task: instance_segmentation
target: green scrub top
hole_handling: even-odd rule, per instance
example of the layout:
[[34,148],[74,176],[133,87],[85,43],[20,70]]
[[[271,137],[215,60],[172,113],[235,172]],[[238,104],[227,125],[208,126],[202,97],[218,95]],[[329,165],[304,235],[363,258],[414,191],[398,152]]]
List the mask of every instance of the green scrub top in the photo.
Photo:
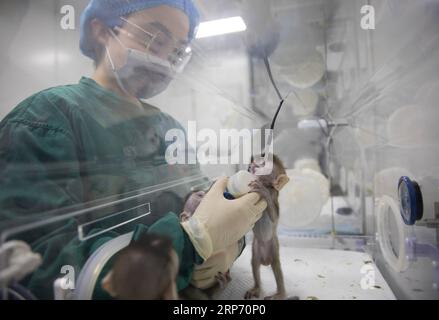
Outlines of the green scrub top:
[[[82,78],[78,84],[55,87],[37,93],[22,102],[0,122],[0,232],[13,226],[22,224],[30,219],[34,221],[45,221],[49,218],[93,206],[97,201],[118,200],[135,195],[155,185],[200,173],[197,165],[167,165],[165,159],[166,148],[173,142],[164,140],[169,129],[185,129],[169,115],[150,105],[143,103],[142,107],[133,104],[114,93],[103,88],[90,78]],[[190,192],[190,185],[184,185],[158,195],[143,197],[137,200],[140,204],[151,202],[153,219],[135,222],[90,240],[80,242],[78,238],[78,225],[85,222],[94,221],[113,213],[137,207],[138,203],[129,202],[108,207],[93,213],[37,228],[14,238],[25,240],[43,256],[43,264],[37,272],[26,280],[35,291],[36,296],[42,298],[52,298],[52,280],[59,274],[61,265],[55,261],[69,262],[80,267],[97,247],[118,235],[132,231],[138,225],[151,225],[169,212],[181,212],[184,197]],[[95,228],[107,228],[96,224]],[[137,212],[129,212],[134,217]]]
[[173,142],[165,142],[166,132],[171,129],[184,130],[180,124],[169,115],[146,103],[140,108],[114,93],[103,88],[90,78],[82,78],[78,84],[57,87],[42,91],[26,99],[1,121],[0,126],[0,223],[35,214],[90,202],[94,200],[130,192],[185,176],[199,169],[193,165],[166,166],[165,155],[166,148]]

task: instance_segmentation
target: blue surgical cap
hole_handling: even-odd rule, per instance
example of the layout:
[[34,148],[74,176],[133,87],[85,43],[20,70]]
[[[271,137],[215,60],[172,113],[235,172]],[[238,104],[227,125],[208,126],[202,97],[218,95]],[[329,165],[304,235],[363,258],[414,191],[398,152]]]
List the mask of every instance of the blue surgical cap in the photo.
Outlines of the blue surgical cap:
[[107,25],[110,29],[117,26],[121,26],[124,22],[119,18],[146,9],[166,5],[179,9],[185,13],[189,19],[190,24],[190,28],[188,37],[190,42],[194,37],[199,21],[199,13],[194,3],[190,0],[91,0],[81,16],[80,23],[80,48],[83,54],[91,58],[96,61],[92,34],[90,28],[90,23],[92,19],[97,18]]

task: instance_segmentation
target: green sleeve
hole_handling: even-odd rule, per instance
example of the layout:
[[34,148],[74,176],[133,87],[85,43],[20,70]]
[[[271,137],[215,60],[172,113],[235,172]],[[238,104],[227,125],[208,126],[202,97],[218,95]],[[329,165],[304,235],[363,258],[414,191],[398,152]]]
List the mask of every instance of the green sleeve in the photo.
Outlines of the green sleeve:
[[168,236],[172,241],[174,249],[178,256],[180,264],[179,273],[177,279],[177,287],[179,291],[187,287],[191,280],[194,267],[194,264],[201,264],[203,260],[197,253],[187,235],[181,227],[179,219],[176,214],[171,212],[149,227],[142,225],[138,225],[134,232],[133,237],[134,241],[140,237],[143,232],[148,232]]
[[[132,241],[136,241],[146,232],[158,234],[169,237],[172,241],[174,250],[175,250],[178,256],[180,264],[179,271],[177,278],[177,287],[179,292],[188,286],[192,277],[194,266],[194,264],[201,264],[203,261],[201,257],[197,254],[187,235],[180,226],[180,222],[176,214],[170,212],[150,226],[142,224],[137,225],[133,233]],[[112,258],[104,267],[98,278],[97,284],[93,294],[93,299],[98,300],[105,300],[112,299],[99,285],[104,277],[111,269],[114,260]]]
[[[93,252],[108,241],[115,238],[121,234],[114,232],[107,232],[102,236],[92,240],[83,242],[76,238],[77,232],[75,220],[70,220],[65,226],[41,239],[33,245],[33,250],[42,254],[43,258],[43,264],[24,282],[28,289],[41,299],[53,299],[53,283],[56,278],[62,276],[60,272],[62,265],[72,265],[78,274],[84,265]],[[136,241],[145,232],[155,233],[169,237],[178,256],[180,264],[177,280],[177,288],[180,291],[188,286],[192,277],[194,268],[194,264],[200,264],[204,261],[196,252],[187,235],[181,227],[180,222],[176,214],[171,212],[149,227],[143,224],[137,225],[133,234],[132,241]],[[112,298],[101,288],[100,284],[103,278],[111,269],[113,263],[114,257],[107,262],[99,276],[93,295],[93,299],[101,300],[102,299],[107,300]]]
[[[53,299],[53,284],[56,279],[64,276],[61,272],[61,268],[66,265],[72,266],[75,271],[75,278],[77,279],[84,265],[92,254],[105,243],[119,236],[118,233],[111,231],[107,232],[101,236],[85,241],[80,241],[77,237],[77,225],[75,220],[72,219],[66,222],[64,226],[39,239],[32,246],[33,251],[42,254],[42,263],[38,269],[22,282],[38,299]],[[99,284],[98,289],[102,291]]]
[[64,110],[67,106],[56,106],[47,94],[40,93],[29,98],[16,107],[13,112],[0,123],[0,183],[2,187],[0,191],[0,223],[26,217],[30,214],[40,213],[83,202],[83,192],[80,180],[80,168],[74,134],[70,126],[71,120]]

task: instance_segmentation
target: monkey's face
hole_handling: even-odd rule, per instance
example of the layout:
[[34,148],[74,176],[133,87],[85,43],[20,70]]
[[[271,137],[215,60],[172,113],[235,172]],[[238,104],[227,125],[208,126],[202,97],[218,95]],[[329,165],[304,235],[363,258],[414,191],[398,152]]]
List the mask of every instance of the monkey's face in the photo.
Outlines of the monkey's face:
[[282,162],[275,154],[267,157],[262,156],[252,157],[251,162],[248,168],[248,171],[256,176],[257,176],[258,181],[262,183],[265,187],[269,188],[273,188],[278,191],[282,189],[289,180],[288,176],[286,174],[285,168]]
[[190,215],[189,216],[189,217],[193,214],[201,202],[205,195],[205,192],[203,191],[200,191],[192,193],[186,202],[184,206],[184,212]]
[[270,170],[270,174],[261,175],[256,173],[263,171],[258,169],[266,168],[268,166],[272,168],[274,168],[273,166],[273,162],[268,162],[271,161],[261,156],[258,156],[253,158],[251,163],[248,168],[248,172],[252,174],[257,175],[259,181],[261,181],[264,185],[268,186],[269,185],[273,182],[276,177],[276,175],[275,170]]
[[257,158],[253,158],[251,163],[250,164],[248,168],[248,172],[252,173],[250,174],[254,174],[256,173],[256,169],[261,167],[261,166],[263,167],[265,163],[265,159],[261,157],[255,157]]

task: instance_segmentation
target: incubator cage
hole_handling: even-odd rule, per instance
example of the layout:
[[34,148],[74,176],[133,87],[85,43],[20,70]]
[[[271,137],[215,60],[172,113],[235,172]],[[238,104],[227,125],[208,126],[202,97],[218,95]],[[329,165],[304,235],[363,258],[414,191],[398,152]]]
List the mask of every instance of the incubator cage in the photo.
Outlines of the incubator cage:
[[[210,129],[220,137],[222,130],[268,129],[280,101],[270,81],[263,57],[268,58],[274,80],[284,100],[274,131],[274,152],[284,162],[290,181],[280,193],[280,220],[278,231],[281,247],[281,259],[288,295],[308,299],[438,299],[439,272],[438,235],[439,168],[438,120],[439,28],[439,2],[435,0],[388,0],[372,1],[348,0],[197,0],[203,22],[232,17],[241,17],[247,28],[238,32],[196,39],[192,45],[193,57],[183,74],[179,75],[166,92],[148,101],[176,119],[192,137],[187,148],[191,153],[207,136],[197,137],[199,130]],[[23,239],[30,247],[17,247],[29,269],[18,282],[2,282],[2,297],[57,299],[91,299],[102,295],[99,276],[112,256],[128,244],[134,228],[139,224],[149,225],[168,212],[180,213],[186,196],[193,190],[206,190],[219,175],[229,175],[246,168],[245,164],[168,165],[163,158],[152,158],[130,168],[145,185],[139,189],[123,191],[124,182],[119,176],[103,179],[114,186],[113,194],[102,194],[81,205],[63,205],[49,212],[37,212],[11,220],[0,221],[1,271],[8,270],[11,258],[7,253],[11,241]],[[53,86],[77,82],[81,76],[92,74],[93,64],[79,53],[79,16],[87,1],[0,1],[0,28],[5,49],[0,54],[5,62],[0,68],[1,100],[0,118],[4,117],[21,101],[35,92]],[[246,248],[231,270],[233,280],[217,298],[242,299],[246,290],[253,286],[250,265],[252,234],[248,234]],[[399,191],[400,177],[407,177],[419,184],[423,202],[423,216],[410,226],[404,223]],[[76,27],[70,30],[61,29],[62,9],[71,4],[75,13]],[[243,155],[240,142],[220,146],[218,151],[230,157]],[[266,293],[276,289],[270,270],[262,268],[262,284]],[[61,185],[69,185],[62,166],[53,164],[53,174]],[[365,30],[361,20],[373,8],[375,29]],[[44,263],[38,266],[38,258],[29,251],[44,252]],[[13,170],[32,173],[32,168],[17,166]],[[419,210],[412,202],[408,207],[414,211]],[[42,37],[35,37],[36,29]]]

